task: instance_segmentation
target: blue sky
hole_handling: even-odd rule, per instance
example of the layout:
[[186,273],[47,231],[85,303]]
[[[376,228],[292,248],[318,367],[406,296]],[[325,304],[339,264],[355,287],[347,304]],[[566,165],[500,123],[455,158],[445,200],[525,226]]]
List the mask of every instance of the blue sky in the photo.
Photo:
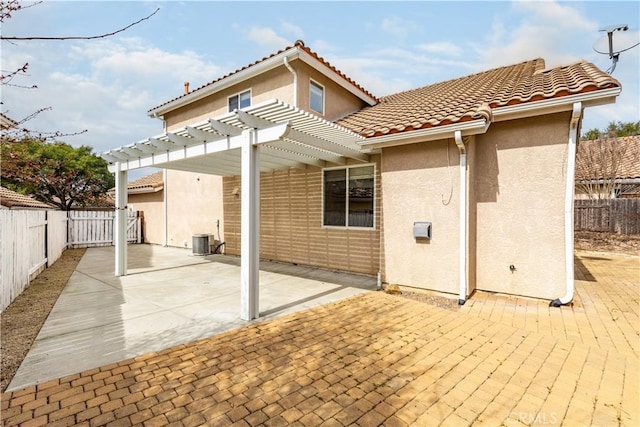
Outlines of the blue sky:
[[[300,40],[377,96],[384,95],[538,57],[544,58],[548,67],[585,59],[605,70],[611,65],[608,56],[593,52],[593,43],[605,34],[597,30],[611,24],[626,24],[636,32],[640,26],[640,1],[609,2],[494,1],[440,2],[431,1],[293,2],[143,1],[48,1],[16,13],[2,25],[3,36],[42,36],[93,35],[116,30],[160,8],[154,17],[114,37],[89,41],[36,41],[2,42],[1,59],[3,74],[29,62],[29,75],[14,79],[13,84],[39,86],[32,90],[2,86],[2,112],[18,120],[43,107],[53,108],[29,122],[29,127],[42,131],[72,132],[88,128],[88,133],[64,139],[74,145],[90,145],[98,153],[162,133],[162,121],[147,117],[147,110],[181,94],[186,80],[195,88]],[[614,75],[623,83],[623,91],[616,104],[586,109],[582,130],[605,127],[611,121],[635,121],[640,119],[640,46],[622,54]]]

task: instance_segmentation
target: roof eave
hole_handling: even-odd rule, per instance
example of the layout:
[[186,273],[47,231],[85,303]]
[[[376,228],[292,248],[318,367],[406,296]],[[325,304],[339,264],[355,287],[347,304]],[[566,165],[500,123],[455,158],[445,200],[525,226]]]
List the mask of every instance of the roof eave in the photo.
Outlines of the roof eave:
[[560,97],[508,106],[492,108],[493,121],[496,122],[550,114],[567,111],[571,111],[575,102],[582,102],[583,108],[614,103],[621,90],[620,86],[615,88],[605,89],[582,93]]
[[431,128],[397,133],[368,138],[359,144],[364,148],[377,149],[429,141],[453,138],[456,131],[460,131],[463,136],[467,136],[486,133],[491,123],[484,119],[477,119],[477,120],[455,123]]
[[155,193],[163,190],[164,186],[162,185],[158,185],[160,186],[150,187],[136,188],[128,189],[128,194],[132,195],[133,194],[142,194]]
[[[369,105],[372,106],[378,103],[377,99],[374,98],[359,89],[346,79],[339,75],[324,64],[305,51],[301,49],[299,58],[301,60],[320,72],[351,93],[364,101]],[[312,62],[319,63],[321,67],[314,66]]]
[[278,54],[261,62],[233,74],[216,82],[196,90],[184,96],[182,96],[167,103],[149,110],[148,116],[153,117],[161,116],[165,113],[189,104],[248,79],[282,65],[285,56],[289,60],[293,60],[299,56],[300,50],[297,46]]

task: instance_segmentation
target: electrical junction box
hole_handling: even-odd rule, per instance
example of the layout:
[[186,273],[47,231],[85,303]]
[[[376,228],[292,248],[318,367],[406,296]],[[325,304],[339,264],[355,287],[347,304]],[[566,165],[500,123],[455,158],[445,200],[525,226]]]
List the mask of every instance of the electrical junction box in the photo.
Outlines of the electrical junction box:
[[419,239],[430,240],[432,237],[432,222],[414,222],[413,227],[413,235],[415,239]]

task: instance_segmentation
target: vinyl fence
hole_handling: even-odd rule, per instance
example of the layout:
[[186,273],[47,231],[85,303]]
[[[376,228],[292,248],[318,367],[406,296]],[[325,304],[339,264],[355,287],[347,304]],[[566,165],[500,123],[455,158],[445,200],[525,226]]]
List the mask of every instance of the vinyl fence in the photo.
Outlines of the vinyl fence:
[[[59,259],[66,247],[75,248],[113,245],[113,233],[114,211],[75,211],[15,210],[1,209],[0,214],[0,312],[4,310],[29,284],[39,273]],[[127,234],[129,243],[142,243],[141,222],[139,212],[128,212]]]
[[610,232],[620,234],[640,234],[640,199],[629,199],[622,198],[618,199],[590,200],[576,200],[574,207],[574,229],[577,231],[587,231]]
[[32,210],[0,210],[0,263],[1,267],[0,278],[0,311],[4,310],[29,284],[37,275],[60,257],[66,246],[67,237],[66,212],[58,211]]
[[[114,233],[115,215],[113,210],[107,211],[70,211],[68,218],[68,248],[80,248],[104,246],[112,246],[114,243]],[[142,243],[142,235],[141,218],[138,211],[128,211],[127,228],[127,243]]]

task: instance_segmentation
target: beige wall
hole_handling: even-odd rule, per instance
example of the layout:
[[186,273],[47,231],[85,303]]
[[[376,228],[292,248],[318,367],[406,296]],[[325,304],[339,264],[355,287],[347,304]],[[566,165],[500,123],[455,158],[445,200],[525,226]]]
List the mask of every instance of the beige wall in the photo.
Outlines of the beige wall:
[[283,65],[274,69],[241,83],[235,85],[200,100],[167,113],[164,116],[168,131],[202,120],[219,116],[228,113],[228,97],[251,88],[252,106],[274,98],[291,104],[293,100],[293,76]]
[[[371,230],[322,227],[322,169],[317,168],[280,170],[261,174],[261,238],[260,255],[262,259],[267,259],[372,275],[377,274],[379,267],[380,251],[380,184],[378,159],[373,159],[376,164],[376,196],[375,227]],[[240,254],[240,176],[224,178],[224,203],[226,252],[232,254]]]
[[299,61],[293,61],[291,66],[295,67],[298,77],[298,107],[312,112],[317,115],[318,113],[309,108],[310,80],[312,79],[324,87],[325,107],[324,115],[320,115],[330,121],[335,121],[359,110],[366,106],[364,102],[321,73],[306,64]]
[[[493,124],[488,133],[477,138],[476,175],[475,186],[477,209],[477,289],[551,299],[565,295],[566,283],[564,245],[564,202],[566,151],[568,135],[569,112],[541,117]],[[513,264],[517,270],[512,273],[509,268]]]
[[[569,114],[556,114],[539,118],[492,124],[487,134],[471,138],[467,143],[469,193],[468,244],[468,266],[469,288],[551,299],[564,295],[566,287],[564,265],[564,202],[566,143],[568,135]],[[459,245],[459,153],[452,140],[428,142],[384,149],[382,156],[382,180],[385,268],[385,282],[458,294],[459,278],[458,267]],[[413,221],[432,221],[434,238],[428,243],[417,242],[412,235]],[[516,270],[512,273],[509,265],[514,265]],[[447,203],[452,188],[452,199]]]
[[[214,94],[195,102],[165,114],[164,118],[169,131],[174,130],[188,124],[196,122],[207,118],[219,116],[228,112],[227,97],[251,89],[252,95],[252,105],[260,103],[274,98],[293,105],[293,76],[289,70],[282,65],[263,74]],[[296,72],[298,77],[297,100],[296,106],[302,109],[310,111],[309,104],[309,83],[311,79],[325,87],[325,111],[323,117],[330,121],[336,120],[361,109],[366,105],[363,101],[343,88],[321,73],[299,60],[290,61],[290,65]]]
[[164,244],[164,214],[163,210],[164,202],[164,189],[154,193],[132,194],[128,194],[128,209],[143,212],[143,223],[142,221],[144,239],[144,243],[159,244]]
[[[382,155],[382,199],[383,206],[385,269],[384,280],[389,283],[454,293],[458,291],[458,253],[459,159],[458,150],[453,140],[406,145],[384,149]],[[413,224],[416,220],[432,222],[433,233],[431,241],[417,241],[413,236]]]
[[215,234],[215,239],[219,238],[215,220],[220,220],[220,232],[224,238],[224,222],[222,200],[222,177],[218,176],[171,170],[167,170],[164,190],[154,193],[128,195],[128,202],[129,208],[144,212],[144,223],[145,243],[165,245],[165,214],[164,195],[168,197],[167,209],[168,227],[167,242],[168,246],[192,248],[193,234]]
[[167,180],[165,184],[168,200],[167,214],[169,227],[168,238],[168,246],[192,248],[192,239],[194,234],[214,234],[218,239],[218,233],[216,227],[216,220],[220,220],[220,231],[224,239],[224,222],[222,200],[222,177],[218,176],[171,170],[167,170]]

